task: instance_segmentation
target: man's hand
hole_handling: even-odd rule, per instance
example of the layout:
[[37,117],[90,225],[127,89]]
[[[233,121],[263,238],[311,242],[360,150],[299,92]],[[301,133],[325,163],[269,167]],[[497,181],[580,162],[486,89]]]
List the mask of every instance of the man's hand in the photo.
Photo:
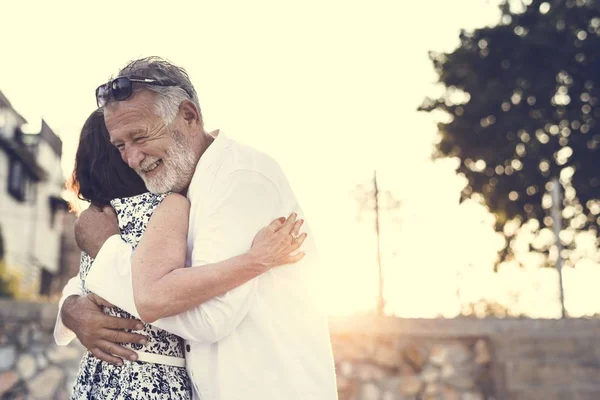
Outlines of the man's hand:
[[117,217],[112,207],[107,206],[102,209],[94,206],[91,206],[81,213],[79,217],[75,222],[75,236],[77,244],[82,251],[84,251],[92,257],[95,258],[106,240],[111,236],[119,233]]
[[137,360],[137,354],[132,350],[123,347],[118,343],[128,343],[145,344],[146,338],[142,335],[126,332],[122,330],[139,330],[143,328],[142,322],[134,319],[113,317],[104,314],[102,307],[114,307],[97,295],[91,294],[84,296],[72,296],[66,299],[61,310],[61,317],[64,324],[75,333],[80,342],[96,357],[104,361],[117,365],[123,365],[122,359]]

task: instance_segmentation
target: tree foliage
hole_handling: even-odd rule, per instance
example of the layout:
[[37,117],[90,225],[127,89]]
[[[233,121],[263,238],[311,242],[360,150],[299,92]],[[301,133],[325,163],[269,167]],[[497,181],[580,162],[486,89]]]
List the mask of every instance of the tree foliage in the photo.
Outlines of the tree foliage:
[[[501,4],[502,18],[498,25],[460,34],[460,46],[450,54],[429,53],[440,81],[447,89],[439,99],[426,99],[420,109],[426,111],[443,111],[449,114],[451,120],[439,124],[440,139],[436,157],[457,157],[460,161],[459,171],[469,182],[463,191],[463,200],[477,193],[497,217],[497,229],[502,230],[508,221],[536,221],[541,229],[552,227],[553,222],[550,216],[552,178],[559,178],[564,190],[563,215],[565,229],[579,232],[589,230],[597,236],[600,210],[600,126],[597,122],[600,116],[600,0],[529,0],[524,11],[514,12],[507,3]],[[543,253],[549,250],[551,243],[532,248]],[[504,255],[511,255],[511,233],[507,233],[509,242]],[[563,239],[568,249],[573,244],[567,235]]]

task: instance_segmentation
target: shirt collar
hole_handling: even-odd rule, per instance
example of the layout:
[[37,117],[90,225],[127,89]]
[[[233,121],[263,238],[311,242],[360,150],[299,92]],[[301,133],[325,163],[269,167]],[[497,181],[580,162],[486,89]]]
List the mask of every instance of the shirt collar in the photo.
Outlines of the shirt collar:
[[211,171],[213,166],[221,159],[225,152],[231,145],[233,141],[220,132],[201,156],[196,166],[195,171],[187,191],[187,197],[190,198],[191,192],[195,189],[193,188],[201,187],[201,181],[206,183],[205,179],[212,175]]
[[195,174],[209,167],[217,161],[219,160],[225,150],[225,149],[229,147],[232,141],[227,137],[223,133],[219,132],[213,141],[201,156],[199,161],[196,167]]

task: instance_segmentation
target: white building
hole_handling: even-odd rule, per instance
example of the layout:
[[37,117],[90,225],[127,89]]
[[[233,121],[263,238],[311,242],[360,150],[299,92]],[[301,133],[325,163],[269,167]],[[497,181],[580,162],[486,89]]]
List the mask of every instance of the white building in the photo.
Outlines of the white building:
[[65,182],[61,167],[62,141],[43,120],[41,130],[38,134],[24,134],[20,128],[27,122],[11,105],[4,95],[0,92],[0,227],[4,241],[5,259],[8,271],[19,278],[20,297],[34,298],[40,295],[49,295],[53,280],[62,273],[60,263],[61,237],[63,230],[63,220],[68,206],[61,196]]

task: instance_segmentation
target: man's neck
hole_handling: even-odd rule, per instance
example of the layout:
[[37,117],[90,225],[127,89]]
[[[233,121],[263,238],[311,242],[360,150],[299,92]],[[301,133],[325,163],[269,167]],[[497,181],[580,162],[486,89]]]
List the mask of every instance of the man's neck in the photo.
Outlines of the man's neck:
[[201,152],[200,150],[199,159],[200,159],[204,153],[210,146],[214,141],[218,135],[219,134],[219,130],[214,130],[210,132],[203,132],[202,137]]
[[[210,132],[202,132],[202,140],[200,148],[201,148],[196,165],[200,160],[202,156],[205,152],[215,140],[218,135],[220,131],[218,129]],[[184,190],[179,193],[186,197],[189,189],[189,184]]]

